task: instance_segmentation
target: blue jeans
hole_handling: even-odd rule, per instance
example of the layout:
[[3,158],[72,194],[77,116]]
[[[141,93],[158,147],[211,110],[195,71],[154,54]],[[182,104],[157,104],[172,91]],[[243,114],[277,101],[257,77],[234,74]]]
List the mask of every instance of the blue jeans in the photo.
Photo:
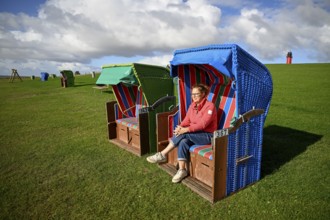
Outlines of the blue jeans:
[[193,145],[203,145],[210,144],[211,142],[211,138],[213,137],[213,133],[203,132],[193,132],[191,133],[187,133],[177,136],[173,136],[171,140],[173,144],[177,147],[178,147],[178,160],[189,160],[189,148]]

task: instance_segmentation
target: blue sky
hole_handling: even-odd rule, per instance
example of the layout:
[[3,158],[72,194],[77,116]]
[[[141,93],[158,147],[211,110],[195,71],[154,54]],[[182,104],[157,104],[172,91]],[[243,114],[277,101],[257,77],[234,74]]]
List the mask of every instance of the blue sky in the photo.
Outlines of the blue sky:
[[41,4],[45,3],[45,0],[0,0],[0,12],[7,12],[16,14],[21,12],[22,13],[26,13],[32,16],[37,16],[38,12],[38,10]]
[[18,68],[20,75],[37,75],[43,71],[58,74],[60,69],[70,69],[84,73],[99,70],[102,65],[120,63],[139,62],[165,66],[171,60],[174,50],[212,44],[235,43],[242,47],[263,63],[285,63],[287,51],[293,51],[293,63],[307,63],[330,62],[330,0],[280,0],[268,1],[246,0],[138,0],[74,0],[0,0],[0,75],[10,74],[10,68]]

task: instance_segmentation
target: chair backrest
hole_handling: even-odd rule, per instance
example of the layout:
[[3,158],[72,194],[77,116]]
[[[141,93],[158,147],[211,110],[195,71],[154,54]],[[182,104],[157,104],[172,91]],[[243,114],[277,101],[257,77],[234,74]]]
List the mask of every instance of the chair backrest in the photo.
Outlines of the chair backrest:
[[173,129],[177,123],[182,120],[185,116],[192,101],[191,96],[191,92],[192,88],[195,84],[202,83],[210,87],[210,92],[207,98],[209,101],[213,102],[218,110],[218,129],[226,128],[230,126],[230,123],[233,117],[235,117],[236,103],[235,91],[232,86],[232,79],[224,75],[220,72],[211,66],[206,64],[187,64],[185,65],[173,66],[171,70],[173,75],[177,75],[179,79],[178,84],[179,108],[179,117],[174,115],[169,117],[170,124],[169,129]]
[[134,85],[130,86],[127,86],[122,83],[120,83],[116,85],[112,85],[113,91],[118,104],[119,109],[116,110],[117,114],[115,115],[117,115],[116,119],[118,119],[130,117],[138,117],[138,110],[143,107],[147,106],[147,103],[143,95],[143,93],[142,88],[137,88],[139,87]]
[[139,114],[139,110],[147,106],[148,106],[148,104],[143,93],[143,91],[141,87],[138,87],[136,97],[136,101],[135,114],[138,119]]

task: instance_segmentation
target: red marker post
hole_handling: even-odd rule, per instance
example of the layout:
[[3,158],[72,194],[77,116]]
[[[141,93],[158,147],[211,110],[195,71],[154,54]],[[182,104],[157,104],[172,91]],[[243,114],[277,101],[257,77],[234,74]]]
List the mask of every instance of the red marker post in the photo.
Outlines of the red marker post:
[[288,52],[286,58],[287,58],[286,63],[287,64],[291,64],[292,62],[292,52],[290,52],[292,51]]

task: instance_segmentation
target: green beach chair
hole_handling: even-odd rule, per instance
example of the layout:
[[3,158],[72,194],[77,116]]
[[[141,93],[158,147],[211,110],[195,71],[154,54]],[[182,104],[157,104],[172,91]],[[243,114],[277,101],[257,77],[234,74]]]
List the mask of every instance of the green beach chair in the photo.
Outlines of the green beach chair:
[[61,86],[64,88],[69,87],[73,87],[74,85],[74,75],[72,71],[70,70],[62,70],[60,73],[62,74],[61,81]]
[[169,71],[167,68],[158,66],[134,63],[130,64],[112,65],[106,65],[102,67],[102,71],[96,83],[99,84],[111,85],[116,101],[111,101],[106,103],[107,120],[108,128],[108,135],[109,141],[120,147],[140,156],[147,153],[156,152],[157,148],[156,137],[156,121],[155,117],[157,113],[169,111],[170,107],[175,105],[175,98],[173,95],[173,82],[169,75]]

